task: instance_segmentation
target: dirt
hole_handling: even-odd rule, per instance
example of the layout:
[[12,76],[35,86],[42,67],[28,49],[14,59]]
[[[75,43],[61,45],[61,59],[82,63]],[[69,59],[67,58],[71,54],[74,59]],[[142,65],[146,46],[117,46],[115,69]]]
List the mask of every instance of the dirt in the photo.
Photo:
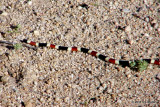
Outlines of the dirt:
[[[142,72],[138,72],[127,67],[123,67],[105,62],[86,54],[79,52],[70,52],[62,51],[46,48],[40,48],[27,45],[21,43],[20,40],[27,39],[37,42],[45,42],[59,45],[72,47],[73,46],[89,48],[107,56],[111,58],[127,60],[141,59],[144,58],[160,59],[160,2],[157,0],[125,0],[123,1],[119,0],[115,1],[111,0],[77,0],[73,1],[65,0],[1,0],[0,5],[0,86],[0,106],[5,107],[23,107],[23,106],[27,107],[78,106],[104,107],[121,106],[139,106],[152,106],[156,107],[160,106],[160,67],[155,65],[150,64],[148,68]],[[21,44],[15,49],[14,47],[16,43]],[[11,43],[2,43],[3,41]]]

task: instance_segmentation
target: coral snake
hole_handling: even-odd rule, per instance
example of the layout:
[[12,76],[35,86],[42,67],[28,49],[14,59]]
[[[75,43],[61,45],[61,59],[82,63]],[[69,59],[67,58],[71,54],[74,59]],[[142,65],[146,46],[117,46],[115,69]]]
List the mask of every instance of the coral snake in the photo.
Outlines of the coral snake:
[[123,60],[118,60],[110,58],[107,57],[107,56],[97,53],[99,52],[93,51],[91,50],[86,48],[72,47],[68,47],[56,45],[47,43],[37,43],[32,41],[26,40],[28,39],[23,39],[21,42],[29,44],[33,46],[42,47],[48,47],[60,50],[72,51],[76,51],[76,52],[78,51],[89,54],[95,57],[99,58],[99,59],[104,61],[107,62],[114,64],[118,64],[124,67],[127,66],[131,67],[136,68],[136,66],[143,65],[141,66],[140,66],[142,69],[145,64],[146,63],[147,65],[150,64],[160,65],[160,59],[149,59],[133,60],[129,61]]

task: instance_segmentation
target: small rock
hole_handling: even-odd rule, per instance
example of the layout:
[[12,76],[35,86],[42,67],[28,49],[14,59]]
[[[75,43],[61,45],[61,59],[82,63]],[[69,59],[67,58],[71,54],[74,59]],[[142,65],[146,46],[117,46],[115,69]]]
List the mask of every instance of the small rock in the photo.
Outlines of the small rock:
[[27,101],[25,104],[25,107],[33,107],[33,103],[32,105],[31,101]]
[[101,92],[105,89],[101,86],[100,88],[99,88],[100,93]]
[[37,35],[41,35],[40,34],[38,30],[35,30],[34,33],[34,35],[39,36]]
[[157,29],[159,36],[160,38],[160,28]]
[[119,99],[118,101],[117,99],[117,103],[119,103],[119,104],[123,102]]
[[156,76],[156,79],[160,80],[160,74],[159,72]]
[[115,28],[111,28],[110,30],[111,32],[115,32]]
[[147,33],[145,33],[144,36],[149,37],[149,34]]
[[131,45],[132,43],[133,45],[133,40],[129,40],[131,39],[127,40],[127,43]]
[[5,84],[9,81],[9,76],[2,76],[0,80],[1,81]]
[[48,94],[51,93],[51,92],[48,88],[46,91]]
[[153,23],[152,25],[155,29],[158,28],[158,23]]
[[68,84],[68,87],[72,87],[72,85],[70,84]]
[[107,20],[108,19],[108,15],[106,15],[102,17],[104,18],[102,19]]
[[143,19],[147,22],[149,22],[151,20],[147,17],[146,17]]
[[132,76],[129,74],[128,73],[127,78],[130,78]]
[[108,87],[106,86],[108,85],[103,83],[102,86],[104,88]]
[[125,32],[130,33],[131,32],[131,28],[132,27],[128,26],[126,27],[125,28]]
[[151,24],[157,23],[157,20],[153,20],[152,19]]
[[114,101],[116,98],[116,94],[111,94],[111,97]]
[[80,6],[78,6],[78,9],[81,10],[83,8]]
[[74,85],[73,83],[72,88],[77,88],[79,86],[75,84]]
[[126,13],[129,13],[131,11],[128,9],[123,9],[122,11]]
[[60,99],[61,98],[57,97],[56,96],[55,101],[59,101]]
[[112,93],[112,89],[108,89],[107,92],[108,93]]
[[67,97],[63,99],[65,100],[63,101],[68,102],[69,101],[69,97]]
[[[7,59],[7,56],[4,54],[0,55],[0,57],[0,61],[4,62],[2,61]],[[0,54],[1,54],[2,51],[0,49]]]
[[6,12],[1,11],[0,15],[1,14],[3,16],[7,16],[9,14]]
[[154,29],[151,27],[148,28],[150,32],[151,31]]
[[32,1],[28,1],[28,5],[32,5]]
[[41,96],[40,100],[42,103],[45,102],[44,98],[42,97]]

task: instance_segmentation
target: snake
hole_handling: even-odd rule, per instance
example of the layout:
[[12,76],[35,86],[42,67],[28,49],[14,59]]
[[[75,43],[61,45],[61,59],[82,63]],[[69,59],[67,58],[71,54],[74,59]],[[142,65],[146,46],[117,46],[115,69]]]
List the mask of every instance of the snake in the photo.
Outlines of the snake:
[[146,69],[146,68],[148,65],[149,64],[160,65],[160,59],[148,59],[132,60],[119,60],[111,58],[110,58],[95,51],[93,51],[89,49],[81,47],[69,47],[57,45],[48,43],[39,43],[25,39],[21,40],[22,43],[24,43],[28,44],[32,46],[41,47],[48,47],[52,49],[62,50],[65,51],[69,51],[73,52],[73,51],[77,52],[81,52],[87,54],[88,54],[95,57],[100,59],[100,60],[114,64],[120,65],[124,67],[126,66],[136,69],[138,68],[140,71]]

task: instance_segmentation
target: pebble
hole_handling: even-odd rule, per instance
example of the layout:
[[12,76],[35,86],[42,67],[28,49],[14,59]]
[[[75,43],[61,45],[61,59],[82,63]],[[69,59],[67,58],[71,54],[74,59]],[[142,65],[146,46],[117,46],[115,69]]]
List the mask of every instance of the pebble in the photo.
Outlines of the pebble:
[[151,24],[157,23],[157,20],[153,20],[152,19]]
[[72,88],[77,88],[79,86],[75,84],[74,85],[73,83]]
[[108,18],[108,16],[106,14],[104,17],[103,15],[103,20],[107,20]]
[[148,28],[150,32],[151,31],[153,30],[153,27],[150,27]]
[[110,80],[111,87],[114,87],[115,83],[115,80],[113,79]]
[[143,19],[147,22],[149,22],[151,20],[147,17],[146,17]]
[[38,30],[35,30],[34,33],[34,35],[39,36],[37,35],[41,35],[40,34]]
[[[8,105],[6,103],[13,104],[12,107],[16,103],[20,104],[20,100],[25,100],[24,106],[29,107],[33,107],[34,105],[45,106],[69,105],[74,106],[78,104],[83,103],[88,106],[96,105],[99,106],[121,106],[126,105],[130,106],[133,105],[132,101],[135,97],[143,99],[145,97],[138,93],[133,92],[134,88],[133,85],[138,86],[141,88],[144,94],[153,93],[153,88],[157,88],[158,84],[152,84],[151,80],[146,84],[145,83],[148,79],[153,77],[154,80],[160,79],[160,75],[157,71],[156,79],[155,79],[154,75],[144,76],[143,84],[136,84],[132,82],[134,78],[138,80],[144,75],[140,75],[138,78],[134,77],[134,73],[141,74],[126,68],[120,66],[107,63],[103,64],[104,62],[79,52],[75,54],[63,52],[57,50],[37,48],[37,51],[29,48],[25,48],[18,54],[22,54],[25,63],[25,66],[19,66],[21,65],[19,61],[15,60],[14,55],[11,50],[5,47],[10,55],[11,58],[4,60],[2,75],[1,77],[3,81],[7,83],[6,85],[2,85],[2,90],[0,92],[4,97],[1,98],[7,101],[2,101],[4,107]],[[156,13],[148,14],[149,10],[145,8],[144,10],[147,14],[142,12],[138,13],[137,18],[126,12],[137,11],[133,9],[137,6],[129,5],[136,2],[132,0],[126,4],[129,8],[122,8],[122,5],[126,3],[121,1],[111,3],[112,9],[115,8],[119,10],[109,10],[109,6],[102,3],[103,2],[97,2],[102,6],[93,6],[88,2],[90,7],[87,11],[82,7],[78,6],[77,2],[52,0],[52,2],[42,1],[44,2],[36,2],[32,0],[28,0],[27,4],[22,3],[18,3],[16,7],[19,11],[14,9],[15,2],[8,4],[4,2],[6,9],[0,9],[3,11],[7,10],[8,14],[14,19],[7,18],[6,24],[3,20],[2,31],[7,31],[8,26],[8,22],[19,23],[23,26],[21,30],[23,31],[21,35],[12,34],[10,42],[17,38],[28,38],[36,41],[54,43],[58,45],[63,45],[70,46],[80,44],[79,47],[91,48],[100,51],[110,57],[121,59],[121,56],[125,56],[124,60],[127,60],[144,57],[142,52],[140,57],[137,55],[140,47],[147,48],[142,46],[143,41],[149,46],[151,54],[146,53],[148,58],[153,57],[156,49],[153,50],[157,43],[154,34],[160,33],[160,28],[157,28],[158,19],[155,17],[156,23],[147,17],[146,21],[142,20],[145,16],[156,16],[157,11],[155,7]],[[16,84],[9,84],[12,78],[15,79],[16,75],[12,77],[5,73],[9,70],[17,72],[12,74],[14,75],[20,70],[27,73],[22,74],[23,78],[21,79],[20,83]],[[128,40],[134,40],[133,46],[131,46],[121,43],[121,40]],[[149,37],[153,34],[153,44],[146,38],[142,39],[144,35],[139,35],[147,33]],[[95,97],[98,97],[97,102],[93,103],[88,100]],[[93,25],[98,23],[98,30],[93,32]],[[101,93],[95,88],[99,86],[99,82],[104,83],[99,87],[101,91],[106,93]],[[10,91],[12,85],[18,88],[16,92]],[[146,87],[149,89],[145,93],[145,85],[155,85],[152,87]],[[6,52],[6,50],[0,47],[0,54]],[[157,103],[159,93],[157,92],[158,96],[152,97]],[[83,24],[82,19],[84,16],[88,18],[84,21],[87,24]],[[122,29],[117,31],[116,26],[122,26]],[[0,15],[2,20],[6,19],[7,16]],[[115,42],[117,47],[123,47],[123,50],[115,48]],[[6,40],[2,34],[1,35],[0,40]],[[94,73],[92,74],[87,74],[88,69]],[[130,71],[125,76],[122,72],[126,71]],[[124,97],[121,95],[121,91],[125,92]],[[114,12],[119,11],[120,7],[123,13]],[[19,16],[21,20],[13,20]],[[62,89],[65,83],[69,85]],[[158,67],[153,65],[156,72]],[[122,75],[120,79],[115,75]],[[81,3],[85,0],[76,0]],[[127,95],[130,100],[130,102],[127,102]],[[19,87],[16,86],[21,83],[23,85]],[[73,92],[79,94],[69,95]],[[10,8],[10,4],[13,4],[13,8]],[[24,16],[30,16],[27,20]],[[147,25],[148,29],[142,29]],[[66,31],[68,31],[68,35],[64,35]],[[127,35],[133,35],[130,39]],[[96,66],[90,66],[92,62]],[[74,76],[70,78],[70,74],[74,74]],[[35,8],[31,13],[32,6]],[[75,8],[69,9],[71,5]],[[27,101],[24,99],[31,99],[31,101]],[[37,16],[33,14],[34,12],[38,14]],[[94,76],[98,76],[99,81]],[[45,78],[50,79],[45,82]],[[92,88],[87,84],[92,84]],[[83,34],[82,30],[83,28],[85,32]],[[127,41],[131,44],[132,44],[132,41]],[[112,100],[110,94],[113,94]],[[118,17],[122,14],[125,16]],[[100,40],[100,46],[95,46],[98,45]],[[48,10],[52,11],[48,14]],[[123,25],[127,28],[123,29]],[[137,41],[141,41],[140,45]],[[97,72],[98,68],[101,72]],[[78,88],[82,86],[82,90]],[[117,67],[120,72],[117,72]],[[48,36],[45,34],[49,32]],[[9,66],[12,64],[16,66]],[[95,81],[98,83],[93,84],[94,82]],[[113,20],[116,24],[112,23]],[[125,83],[124,87],[121,86]],[[82,10],[78,10],[79,7]],[[20,14],[22,10],[23,14]],[[55,73],[51,72],[55,70]],[[39,101],[40,97],[42,101]],[[83,80],[80,84],[78,83]],[[104,98],[99,98],[99,96]],[[145,105],[141,103],[140,105]],[[29,32],[33,31],[33,33]]]
[[106,86],[108,85],[103,83],[102,86],[104,88],[108,87]]
[[123,12],[128,13],[131,11],[128,9],[123,9]]
[[157,79],[160,80],[160,74],[159,72],[156,76]]
[[[111,28],[110,30],[111,32],[115,32],[115,28]],[[109,37],[109,36],[108,35],[108,37]]]
[[78,6],[78,9],[81,10],[83,8],[80,6]]
[[100,93],[101,92],[105,89],[101,86],[100,88],[99,88]]
[[63,101],[68,102],[69,101],[69,97],[67,97],[63,99],[65,100]]
[[111,94],[111,97],[114,101],[116,98],[116,94]]
[[127,78],[130,78],[132,76],[129,74],[128,73]]
[[60,99],[61,98],[57,97],[56,96],[55,101],[59,101]]
[[33,107],[32,103],[30,102],[32,101],[28,101],[25,103],[25,107]]
[[[157,29],[159,35],[160,35],[160,28]],[[159,37],[160,37],[160,36],[159,36]]]
[[51,90],[47,89],[46,91],[48,94],[51,93]]
[[159,24],[158,26],[158,23],[153,23],[153,26],[155,29],[158,28]]
[[3,55],[0,55],[0,62],[1,61],[5,60],[6,58],[7,60],[7,56],[5,54],[1,53],[2,52],[4,51],[1,51],[1,50],[0,48],[0,53],[1,54]]
[[131,43],[132,45],[134,41],[129,39],[128,38],[127,43],[131,45]]
[[9,76],[3,76],[2,78],[1,76],[1,80],[5,85],[9,80]]
[[68,84],[68,87],[72,87],[72,85],[70,84]]
[[149,37],[149,34],[147,33],[145,33],[144,36]]
[[3,16],[7,16],[9,14],[6,12],[2,12],[1,15]]
[[107,92],[108,93],[112,93],[112,89],[108,89]]
[[28,1],[28,5],[32,5],[32,1]]
[[40,100],[42,103],[45,101],[43,97],[41,97]]
[[125,28],[125,32],[130,33],[131,32],[131,28],[132,27],[128,26],[126,27]]
[[123,102],[121,100],[117,100],[117,104],[118,102],[119,104]]

